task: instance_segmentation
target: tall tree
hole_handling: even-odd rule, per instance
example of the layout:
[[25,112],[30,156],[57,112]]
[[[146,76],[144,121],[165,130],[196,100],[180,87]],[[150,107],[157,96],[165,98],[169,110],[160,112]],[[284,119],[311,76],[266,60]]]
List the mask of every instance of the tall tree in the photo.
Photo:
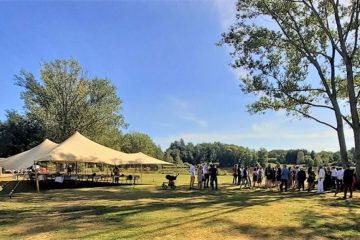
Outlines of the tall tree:
[[258,161],[261,166],[265,167],[268,161],[268,153],[266,149],[264,148],[260,148],[260,151],[259,149],[257,156],[258,154]]
[[304,164],[305,162],[305,158],[304,151],[301,151],[301,150],[297,152],[297,158],[296,163],[299,164]]
[[55,141],[61,142],[67,138],[76,131],[78,131],[94,140],[103,139],[105,133],[110,133],[119,128],[125,126],[123,117],[120,113],[120,107],[122,102],[116,93],[116,89],[108,79],[93,78],[89,78],[84,75],[82,68],[76,60],[72,59],[68,60],[55,60],[41,65],[40,76],[40,80],[36,80],[34,75],[23,70],[20,74],[15,76],[17,85],[23,87],[22,98],[24,99],[27,112],[30,118],[41,123],[44,127],[48,137]]
[[[283,109],[290,114],[312,119],[333,129],[337,132],[342,162],[348,161],[344,132],[343,120],[353,128],[355,147],[355,155],[358,175],[360,175],[360,129],[358,100],[360,95],[359,86],[355,84],[359,71],[359,27],[360,1],[356,0],[345,1],[333,0],[301,0],[297,1],[279,0],[239,0],[237,4],[237,22],[223,37],[222,43],[226,43],[233,46],[235,50],[232,54],[234,58],[233,68],[241,68],[249,73],[242,81],[243,92],[260,94],[259,99],[248,108],[253,112],[262,112],[268,109],[276,110]],[[334,114],[336,125],[320,118],[312,110],[317,108],[330,111]],[[344,99],[350,114],[350,118],[344,115],[340,106]],[[339,93],[342,86],[346,86],[346,97]],[[271,28],[269,22],[261,25],[261,19],[266,19],[273,23]]]
[[120,150],[125,152],[128,153],[133,153],[142,152],[151,156],[159,159],[163,159],[163,153],[160,147],[155,144],[151,138],[151,137],[145,134],[137,132],[130,132],[132,133],[128,133],[121,137],[121,145]]

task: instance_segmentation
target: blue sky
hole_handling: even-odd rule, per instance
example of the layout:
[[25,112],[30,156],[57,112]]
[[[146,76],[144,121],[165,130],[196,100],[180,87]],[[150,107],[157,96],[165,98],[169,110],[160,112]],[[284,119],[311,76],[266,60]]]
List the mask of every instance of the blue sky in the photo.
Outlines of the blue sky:
[[[337,150],[338,146],[335,131],[308,120],[299,120],[280,113],[268,113],[264,115],[249,115],[245,106],[253,101],[254,97],[241,94],[237,75],[229,66],[231,60],[226,47],[219,47],[215,45],[220,39],[222,34],[233,21],[235,12],[233,0],[195,1],[135,1],[42,1],[0,2],[0,90],[0,120],[4,120],[6,108],[22,111],[23,103],[20,97],[20,88],[14,85],[14,75],[23,69],[38,75],[40,63],[58,58],[76,58],[91,77],[107,77],[117,86],[119,95],[123,101],[123,114],[130,125],[126,131],[139,131],[148,134],[165,150],[173,140],[182,138],[187,142],[210,142],[217,141],[236,144],[257,149],[261,147],[272,149],[305,148],[311,150]],[[348,146],[353,146],[350,131],[346,130],[349,141]]]

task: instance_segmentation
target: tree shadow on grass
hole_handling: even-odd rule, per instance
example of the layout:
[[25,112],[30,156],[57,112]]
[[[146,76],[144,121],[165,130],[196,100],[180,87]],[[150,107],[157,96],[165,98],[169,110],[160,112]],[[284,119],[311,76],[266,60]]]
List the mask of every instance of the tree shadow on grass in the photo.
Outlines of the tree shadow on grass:
[[[202,218],[197,218],[198,221],[220,214],[225,214],[235,210],[239,210],[256,205],[268,205],[273,202],[282,200],[291,196],[298,196],[293,194],[282,194],[264,191],[240,192],[236,190],[220,191],[216,192],[208,191],[169,191],[138,189],[96,189],[59,191],[47,192],[47,194],[34,195],[24,194],[13,200],[19,203],[24,203],[30,198],[32,204],[40,204],[49,201],[56,205],[52,207],[34,208],[22,211],[13,209],[3,210],[3,216],[12,216],[15,221],[9,221],[0,215],[0,221],[3,221],[4,225],[11,226],[21,221],[34,223],[30,230],[18,231],[16,236],[24,237],[33,234],[56,231],[61,227],[69,225],[69,221],[72,229],[77,227],[77,220],[81,219],[82,224],[92,224],[97,221],[106,222],[109,227],[117,227],[115,225],[123,224],[124,220],[128,217],[132,217],[138,214],[151,213],[157,211],[162,211],[166,212],[170,209],[176,209],[186,212],[195,209],[205,209],[210,206],[219,206],[216,211],[212,210],[207,213],[206,217]],[[175,223],[169,224],[169,220],[165,220],[157,223],[166,228],[179,226],[185,223],[188,217],[180,223]],[[96,201],[111,201],[106,206]],[[122,201],[134,202],[132,205],[122,204]],[[154,223],[141,224],[142,227],[146,227]],[[140,234],[152,234],[152,231],[146,231]],[[85,204],[75,204],[79,201],[87,202]],[[126,237],[135,237],[134,234]],[[304,195],[304,197],[312,197],[309,195]],[[148,198],[152,201],[147,202]]]
[[[45,194],[35,195],[26,194],[20,195],[16,198],[8,201],[14,201],[18,203],[32,203],[31,207],[22,209],[8,208],[0,211],[0,222],[3,227],[12,227],[20,223],[27,223],[28,227],[18,230],[14,236],[10,234],[5,237],[15,236],[21,238],[38,234],[59,231],[66,227],[68,231],[81,231],[81,237],[87,238],[98,237],[116,229],[138,229],[139,225],[145,231],[130,231],[123,234],[126,238],[139,238],[154,234],[163,229],[169,230],[178,228],[192,221],[199,222],[206,222],[210,224],[225,223],[230,226],[229,231],[255,238],[273,238],[274,233],[286,238],[294,236],[301,238],[310,238],[312,235],[337,238],[339,233],[351,238],[351,231],[360,230],[356,225],[360,223],[357,219],[358,215],[352,213],[354,217],[349,224],[339,227],[334,223],[327,224],[323,223],[324,216],[314,211],[308,210],[297,213],[293,216],[302,226],[266,227],[260,225],[242,224],[238,221],[234,222],[226,219],[216,220],[215,216],[225,215],[234,211],[240,211],[252,206],[266,206],[279,201],[285,201],[290,198],[295,203],[300,202],[305,198],[313,198],[314,194],[300,193],[287,193],[269,192],[264,190],[254,191],[241,191],[230,188],[219,191],[190,191],[186,190],[166,191],[155,189],[138,189],[114,187],[101,189],[78,189],[49,191]],[[178,210],[186,214],[171,221],[171,216],[159,220],[136,223],[126,220],[146,214],[161,211],[167,214],[171,213],[172,209]],[[336,207],[333,201],[326,199],[321,200],[322,206]],[[82,231],[83,226],[97,226],[96,231]],[[203,209],[201,216],[192,216],[192,211],[196,209]],[[359,207],[359,203],[353,203],[349,208]],[[205,210],[210,206],[215,206],[210,211]],[[43,203],[52,202],[51,207]],[[337,218],[343,215],[333,215]],[[41,203],[46,206],[41,207]],[[13,220],[9,220],[10,215]],[[321,230],[316,232],[316,228]],[[39,204],[39,207],[33,206]]]

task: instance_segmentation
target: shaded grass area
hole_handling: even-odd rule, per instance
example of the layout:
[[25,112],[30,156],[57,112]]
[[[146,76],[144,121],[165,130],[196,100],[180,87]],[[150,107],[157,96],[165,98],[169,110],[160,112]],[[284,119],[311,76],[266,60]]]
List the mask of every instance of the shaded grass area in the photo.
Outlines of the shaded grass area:
[[219,178],[220,186],[220,191],[204,190],[188,190],[187,184],[188,176],[179,176],[177,190],[161,190],[160,186],[165,176],[160,175],[143,175],[143,183],[149,184],[138,186],[124,186],[59,190],[53,190],[37,194],[28,193],[18,194],[14,199],[0,198],[0,239],[7,239],[149,239],[307,239],[360,239],[360,194],[356,193],[353,199],[345,201],[335,199],[331,193],[323,195],[301,192],[279,193],[262,189],[240,190],[230,184],[232,178],[224,176]]

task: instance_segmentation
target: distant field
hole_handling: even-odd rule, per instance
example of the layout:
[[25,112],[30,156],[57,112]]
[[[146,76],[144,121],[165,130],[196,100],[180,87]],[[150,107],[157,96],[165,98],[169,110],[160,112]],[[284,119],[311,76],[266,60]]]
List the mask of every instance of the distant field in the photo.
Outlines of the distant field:
[[164,175],[156,174],[144,174],[142,182],[145,185],[92,188],[61,190],[53,190],[36,194],[31,193],[17,194],[14,199],[0,198],[0,239],[233,239],[360,239],[360,194],[356,193],[353,200],[338,200],[330,193],[321,196],[304,192],[282,193],[262,189],[240,190],[230,184],[232,179],[229,175],[219,177],[220,191],[204,190],[188,190],[188,176],[180,175],[178,181],[179,188],[175,190],[161,190],[160,186],[164,179]]

